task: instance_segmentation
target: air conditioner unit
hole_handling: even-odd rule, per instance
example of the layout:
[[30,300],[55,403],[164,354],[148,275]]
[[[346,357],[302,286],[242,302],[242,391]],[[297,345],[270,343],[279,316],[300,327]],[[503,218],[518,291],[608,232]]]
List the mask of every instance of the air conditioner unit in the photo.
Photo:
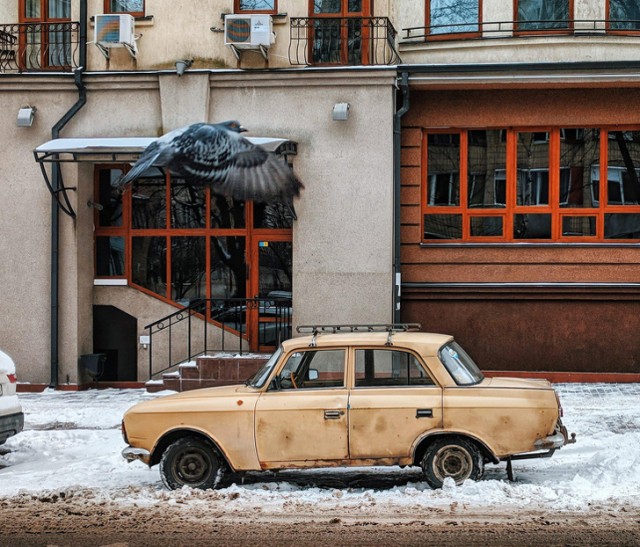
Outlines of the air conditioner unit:
[[96,14],[94,20],[94,42],[108,58],[108,48],[123,47],[127,48],[134,57],[137,51],[135,37],[135,18],[129,14]]
[[237,15],[226,15],[224,21],[224,31],[225,45],[240,49],[251,49],[268,48],[275,42],[275,35],[272,30],[272,19],[270,15],[258,14]]

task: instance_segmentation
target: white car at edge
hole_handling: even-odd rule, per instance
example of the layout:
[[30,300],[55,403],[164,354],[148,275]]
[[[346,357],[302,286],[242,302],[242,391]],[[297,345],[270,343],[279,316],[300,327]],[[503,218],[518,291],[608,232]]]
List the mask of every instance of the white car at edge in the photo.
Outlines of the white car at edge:
[[24,416],[21,405],[16,394],[16,382],[17,382],[15,365],[12,359],[5,352],[0,351],[0,445],[4,444],[7,439],[23,430],[24,422]]

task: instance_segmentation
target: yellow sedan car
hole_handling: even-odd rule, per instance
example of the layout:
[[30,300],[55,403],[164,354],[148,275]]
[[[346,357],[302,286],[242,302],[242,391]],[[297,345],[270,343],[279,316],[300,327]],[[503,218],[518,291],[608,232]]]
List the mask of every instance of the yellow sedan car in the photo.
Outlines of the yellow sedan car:
[[575,442],[561,422],[562,411],[557,395],[548,381],[510,378],[485,378],[474,362],[450,335],[416,332],[413,325],[299,326],[298,331],[309,334],[285,341],[254,376],[241,385],[194,390],[141,403],[128,410],[123,418],[123,433],[127,446],[122,455],[130,461],[138,459],[151,466],[159,464],[162,479],[167,488],[216,488],[228,472],[347,466],[421,466],[426,483],[438,489],[449,476],[458,484],[468,479],[481,479],[485,464],[505,461],[511,477],[511,460],[549,456],[567,443]]

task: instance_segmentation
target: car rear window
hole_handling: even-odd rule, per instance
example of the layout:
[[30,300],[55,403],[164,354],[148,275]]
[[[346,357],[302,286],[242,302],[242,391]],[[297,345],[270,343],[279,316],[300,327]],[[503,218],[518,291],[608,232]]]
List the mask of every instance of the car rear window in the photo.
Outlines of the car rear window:
[[471,358],[458,343],[454,341],[443,346],[439,351],[439,357],[441,361],[454,380],[459,385],[474,385],[480,383],[484,378],[483,374]]

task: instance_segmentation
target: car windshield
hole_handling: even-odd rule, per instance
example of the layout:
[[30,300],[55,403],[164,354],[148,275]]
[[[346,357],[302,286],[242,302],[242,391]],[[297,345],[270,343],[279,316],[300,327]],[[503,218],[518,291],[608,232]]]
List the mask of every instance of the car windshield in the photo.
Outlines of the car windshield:
[[485,377],[471,358],[458,343],[454,341],[447,344],[439,350],[439,357],[442,363],[458,385],[472,385],[480,383]]
[[255,388],[262,388],[267,380],[268,380],[275,365],[278,361],[283,351],[281,345],[272,355],[266,363],[259,369],[257,373],[245,382],[245,385]]

